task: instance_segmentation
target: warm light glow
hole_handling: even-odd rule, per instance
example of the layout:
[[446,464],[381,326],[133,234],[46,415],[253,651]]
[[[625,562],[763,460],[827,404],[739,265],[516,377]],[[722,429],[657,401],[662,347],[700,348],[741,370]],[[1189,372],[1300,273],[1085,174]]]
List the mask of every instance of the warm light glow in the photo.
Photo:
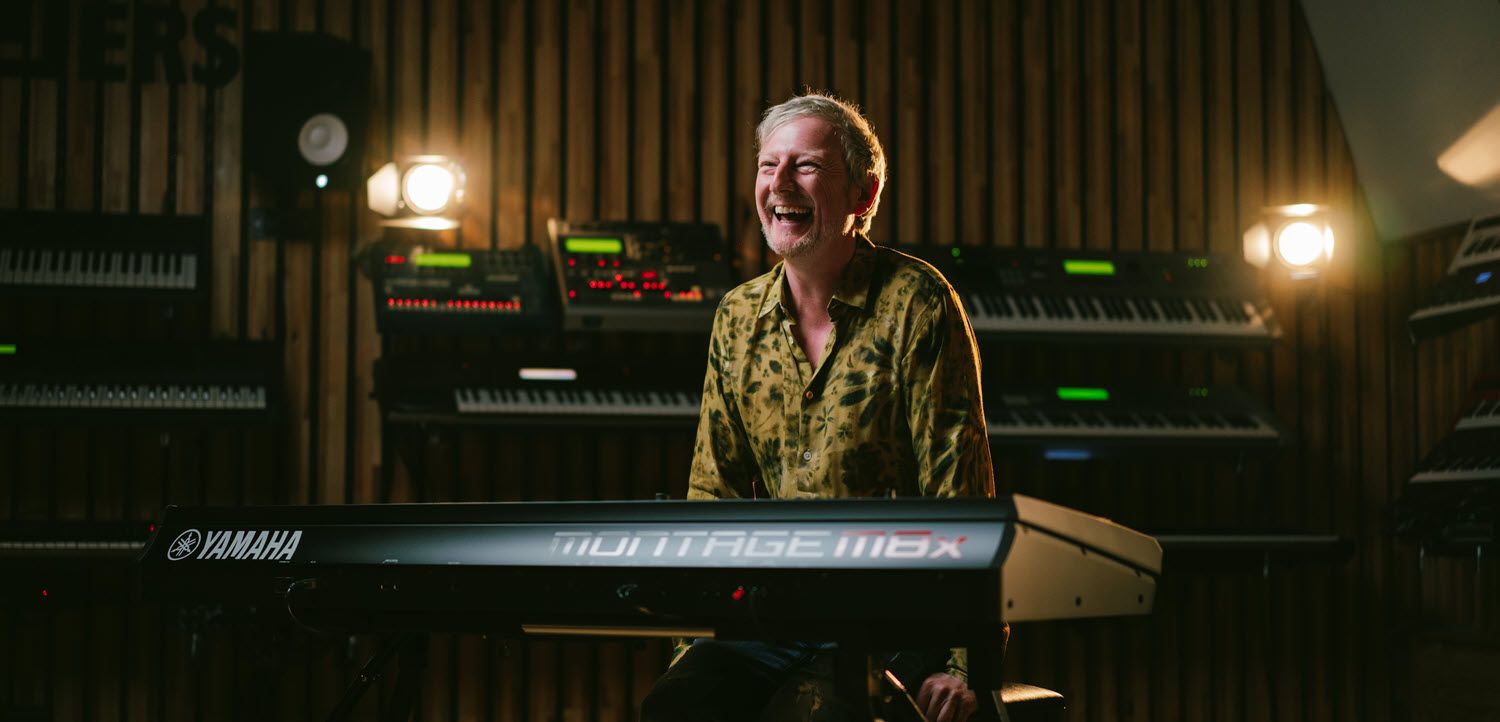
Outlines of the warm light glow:
[[1283,261],[1292,266],[1299,267],[1310,265],[1322,255],[1323,245],[1323,233],[1316,225],[1302,221],[1296,221],[1283,226],[1277,234],[1275,248],[1278,255]]
[[1500,184],[1500,103],[1492,108],[1437,158],[1437,163],[1441,170],[1460,183],[1479,188]]
[[403,194],[407,204],[419,213],[432,214],[440,212],[448,206],[456,184],[456,180],[452,171],[445,167],[433,164],[419,164],[407,171],[403,186]]
[[1292,204],[1265,208],[1259,221],[1245,231],[1243,238],[1244,257],[1248,263],[1261,268],[1267,268],[1274,259],[1289,270],[1292,278],[1305,279],[1317,277],[1331,262],[1335,242],[1331,210],[1325,206],[1314,204]]
[[367,180],[367,204],[370,209],[384,216],[393,216],[397,214],[399,209],[399,182],[397,163],[391,162],[383,166]]

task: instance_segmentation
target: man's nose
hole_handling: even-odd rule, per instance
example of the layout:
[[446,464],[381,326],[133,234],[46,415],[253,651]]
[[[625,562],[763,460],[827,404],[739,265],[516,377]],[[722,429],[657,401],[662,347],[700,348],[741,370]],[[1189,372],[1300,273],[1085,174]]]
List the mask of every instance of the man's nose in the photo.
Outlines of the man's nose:
[[773,189],[785,189],[794,188],[795,184],[792,181],[792,164],[788,162],[783,162],[776,165],[773,172],[771,185]]

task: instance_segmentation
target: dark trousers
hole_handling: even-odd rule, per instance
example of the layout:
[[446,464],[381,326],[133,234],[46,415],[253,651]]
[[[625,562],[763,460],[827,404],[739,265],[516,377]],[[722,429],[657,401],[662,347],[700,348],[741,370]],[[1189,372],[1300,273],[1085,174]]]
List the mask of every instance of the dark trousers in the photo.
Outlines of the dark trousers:
[[659,679],[642,704],[641,722],[845,722],[852,718],[848,707],[833,695],[833,654],[826,645],[776,645],[764,643],[699,640]]

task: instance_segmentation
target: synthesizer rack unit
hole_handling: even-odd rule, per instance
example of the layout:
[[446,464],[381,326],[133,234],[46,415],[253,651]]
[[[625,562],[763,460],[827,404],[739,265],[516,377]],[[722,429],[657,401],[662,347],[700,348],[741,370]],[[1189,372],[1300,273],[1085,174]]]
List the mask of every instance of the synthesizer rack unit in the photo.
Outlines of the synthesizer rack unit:
[[1255,345],[1271,344],[1282,335],[1252,267],[1236,257],[1188,252],[1116,252],[1085,250],[1047,250],[1016,248],[923,246],[899,248],[933,264],[948,277],[961,297],[976,335],[1000,340]]
[[211,267],[211,227],[206,216],[134,215],[28,211],[0,211],[0,294],[53,295],[68,297],[98,297],[149,296],[167,299],[190,298],[207,293]]
[[1477,383],[1468,395],[1467,411],[1459,418],[1454,427],[1455,431],[1461,431],[1485,429],[1500,429],[1500,377],[1493,377]]
[[673,357],[671,361],[641,358],[634,360],[596,359],[579,364],[579,358],[533,357],[527,359],[480,357],[455,361],[405,357],[381,358],[377,364],[377,393],[385,419],[390,423],[450,426],[485,425],[647,426],[692,428],[698,421],[704,360]]
[[556,315],[545,255],[531,244],[517,249],[495,250],[432,249],[413,245],[393,245],[368,248],[363,264],[371,270],[377,328],[382,333],[430,333],[439,332],[492,335],[521,330],[544,330],[556,326]]
[[279,403],[280,355],[274,344],[257,342],[151,343],[24,341],[0,341],[0,420],[33,423],[160,423],[170,425],[259,424],[272,422]]
[[1486,263],[1466,266],[1441,280],[1437,285],[1427,290],[1417,308],[1408,318],[1409,330],[1413,340],[1439,335],[1484,319],[1500,315],[1500,260],[1493,260]]
[[1483,218],[1476,218],[1471,221],[1465,236],[1448,269],[1450,276],[1462,270],[1474,266],[1500,261],[1500,215]]
[[1500,428],[1492,428],[1456,431],[1445,437],[1422,461],[1409,481],[1411,485],[1438,483],[1455,483],[1478,482],[1500,486]]
[[1081,460],[1112,452],[1160,449],[1164,447],[1231,449],[1265,448],[1279,445],[1282,431],[1271,413],[1235,388],[1216,386],[1194,386],[1119,388],[1094,386],[1012,387],[985,385],[986,422],[990,439],[998,447],[1042,447],[1047,458],[1057,460]]
[[95,522],[76,520],[14,520],[0,523],[0,572],[6,576],[6,582],[0,585],[0,606],[23,604],[55,606],[87,599],[127,599],[132,595],[133,566],[156,527],[150,522]]
[[1435,551],[1461,553],[1496,542],[1496,529],[1500,522],[1500,380],[1490,376],[1470,389],[1465,407],[1452,429],[1421,461],[1405,485],[1401,497],[1395,505],[1395,516],[1398,535],[1414,539]]
[[736,284],[729,249],[716,224],[645,222],[572,222],[552,218],[549,222],[549,239],[566,330],[668,331],[709,333],[719,300]]

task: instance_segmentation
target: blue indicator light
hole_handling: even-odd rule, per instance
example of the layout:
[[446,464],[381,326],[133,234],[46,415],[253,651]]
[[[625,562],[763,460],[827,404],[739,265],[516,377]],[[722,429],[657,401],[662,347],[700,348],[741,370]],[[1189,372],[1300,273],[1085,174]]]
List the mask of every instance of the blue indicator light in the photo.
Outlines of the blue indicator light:
[[1485,271],[1480,273],[1476,276],[1475,283],[1480,284],[1487,282],[1491,279],[1492,275],[1492,271]]
[[1044,459],[1051,461],[1082,461],[1092,459],[1092,452],[1082,449],[1047,449],[1044,453]]

